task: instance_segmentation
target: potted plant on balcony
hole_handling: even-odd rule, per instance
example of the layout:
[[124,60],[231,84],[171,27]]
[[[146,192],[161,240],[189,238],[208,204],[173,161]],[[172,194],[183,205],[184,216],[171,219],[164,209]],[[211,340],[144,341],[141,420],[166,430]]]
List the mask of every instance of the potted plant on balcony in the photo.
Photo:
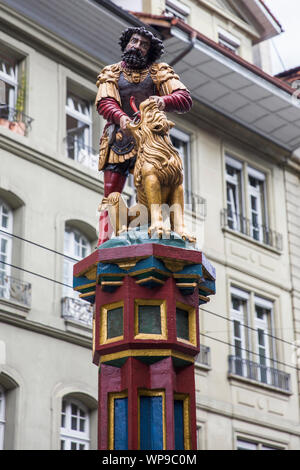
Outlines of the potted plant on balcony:
[[9,127],[12,131],[17,133],[21,135],[25,135],[26,127],[25,121],[24,123],[23,120],[23,114],[25,106],[26,83],[26,79],[25,72],[23,71],[21,76],[20,87],[19,85],[17,100],[15,110],[16,111],[15,116],[15,120],[10,123]]

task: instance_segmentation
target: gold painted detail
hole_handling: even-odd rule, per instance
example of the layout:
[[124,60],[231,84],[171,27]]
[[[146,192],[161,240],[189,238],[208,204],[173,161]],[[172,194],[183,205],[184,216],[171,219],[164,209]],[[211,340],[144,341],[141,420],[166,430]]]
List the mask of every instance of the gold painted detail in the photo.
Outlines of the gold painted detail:
[[118,268],[128,270],[130,269],[136,265],[138,261],[137,259],[132,259],[134,260],[127,260],[120,262],[115,263],[120,267]]
[[96,84],[98,88],[95,104],[97,105],[99,101],[103,98],[114,98],[120,105],[121,103],[120,95],[118,88],[118,81],[120,76],[121,70],[121,63],[117,63],[104,67],[98,76]]
[[199,299],[204,301],[208,303],[209,301],[210,303],[210,298],[199,294]]
[[198,284],[195,282],[191,282],[193,283],[176,283],[176,286],[180,288],[186,288],[193,287],[197,287]]
[[74,287],[74,290],[78,291],[82,289],[91,288],[89,287],[94,287],[96,286],[96,282],[91,282],[93,283],[81,285],[76,287]]
[[[134,319],[135,339],[167,339],[168,335],[167,326],[167,319],[166,300],[160,300],[152,299],[154,300],[142,299],[135,299],[135,315]],[[146,334],[139,331],[139,306],[160,306],[161,331],[161,334]]]
[[95,291],[91,291],[91,292],[80,294],[79,295],[80,298],[85,299],[87,297],[93,296],[95,295]]
[[185,261],[181,261],[173,259],[162,259],[162,260],[167,268],[168,269],[173,272],[175,272],[183,270],[187,263]]
[[192,344],[193,346],[197,346],[196,322],[196,312],[195,308],[190,306],[191,305],[184,304],[180,302],[176,302],[176,308],[178,308],[184,310],[188,312],[188,322],[189,336],[189,340],[186,340],[177,336],[177,340],[186,344]]
[[136,156],[137,151],[135,147],[131,150],[131,151],[125,154],[120,155],[116,153],[111,149],[110,150],[108,157],[108,163],[122,163],[131,158],[135,156]]
[[138,284],[142,284],[150,281],[154,281],[162,285],[166,282],[162,280],[153,276],[148,277],[143,279],[140,279],[135,282]]
[[122,307],[123,309],[123,331],[124,333],[124,302],[122,301],[104,305],[100,308],[100,332],[99,345],[102,345],[118,341],[124,339],[124,335],[123,335],[116,337],[111,338],[107,338],[108,314],[109,311],[120,307]]
[[99,365],[105,363],[121,359],[128,357],[140,357],[138,356],[147,357],[173,357],[177,359],[180,359],[186,362],[193,364],[196,360],[194,358],[185,354],[174,351],[171,349],[139,349],[135,350],[129,349],[131,350],[126,350],[110,354],[104,355],[100,357]]
[[128,397],[128,393],[129,392],[125,391],[124,392],[116,393],[109,393],[108,396],[108,406],[109,410],[108,419],[108,449],[110,450],[114,450],[114,444],[115,436],[114,437],[115,420],[114,412],[115,406],[114,401],[117,399],[126,398]]
[[181,400],[183,403],[183,421],[184,443],[184,449],[186,450],[190,450],[191,448],[190,424],[190,398],[188,394],[179,394],[175,393],[174,396],[174,400]]
[[148,68],[140,71],[136,70],[132,70],[121,66],[121,67],[124,77],[128,82],[137,84],[145,80],[146,78],[149,73],[149,69]]
[[171,66],[166,63],[156,63],[151,66],[150,71],[151,77],[153,81],[158,88],[160,96],[170,94],[174,91],[181,89],[185,90],[187,89],[184,85],[179,79],[179,77]]

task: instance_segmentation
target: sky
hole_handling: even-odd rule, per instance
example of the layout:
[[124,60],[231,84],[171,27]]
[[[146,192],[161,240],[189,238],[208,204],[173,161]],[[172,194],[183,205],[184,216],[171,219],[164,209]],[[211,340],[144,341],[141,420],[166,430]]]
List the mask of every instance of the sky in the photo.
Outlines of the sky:
[[273,75],[281,72],[295,67],[300,66],[300,52],[299,48],[300,40],[300,0],[265,0],[265,2],[272,12],[282,25],[284,32],[271,40],[271,45],[273,65]]

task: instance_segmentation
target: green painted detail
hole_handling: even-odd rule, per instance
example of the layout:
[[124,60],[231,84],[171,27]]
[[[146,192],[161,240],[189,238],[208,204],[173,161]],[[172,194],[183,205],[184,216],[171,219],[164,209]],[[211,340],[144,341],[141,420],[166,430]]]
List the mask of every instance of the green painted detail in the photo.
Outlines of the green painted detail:
[[161,309],[160,305],[138,305],[138,332],[146,334],[161,334]]
[[189,315],[188,311],[178,308],[176,308],[176,323],[177,337],[185,340],[189,340]]
[[121,336],[123,335],[123,307],[119,307],[117,308],[111,309],[107,311],[107,338],[109,339]]
[[171,246],[188,249],[195,249],[194,244],[183,240],[177,233],[171,231],[170,237],[161,239],[153,237],[149,239],[148,232],[148,227],[138,227],[129,230],[123,234],[117,237],[112,238],[106,242],[100,245],[99,250],[108,248],[134,245],[152,243],[163,245]]

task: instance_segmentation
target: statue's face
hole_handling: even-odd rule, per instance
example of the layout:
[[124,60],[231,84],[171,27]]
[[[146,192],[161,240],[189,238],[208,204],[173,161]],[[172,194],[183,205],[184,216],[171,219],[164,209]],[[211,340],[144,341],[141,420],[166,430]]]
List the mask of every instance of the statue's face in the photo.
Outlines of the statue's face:
[[136,33],[132,35],[132,36],[126,47],[125,51],[127,51],[133,48],[139,50],[144,58],[145,57],[146,57],[149,51],[150,47],[150,40],[147,38],[143,36]]

